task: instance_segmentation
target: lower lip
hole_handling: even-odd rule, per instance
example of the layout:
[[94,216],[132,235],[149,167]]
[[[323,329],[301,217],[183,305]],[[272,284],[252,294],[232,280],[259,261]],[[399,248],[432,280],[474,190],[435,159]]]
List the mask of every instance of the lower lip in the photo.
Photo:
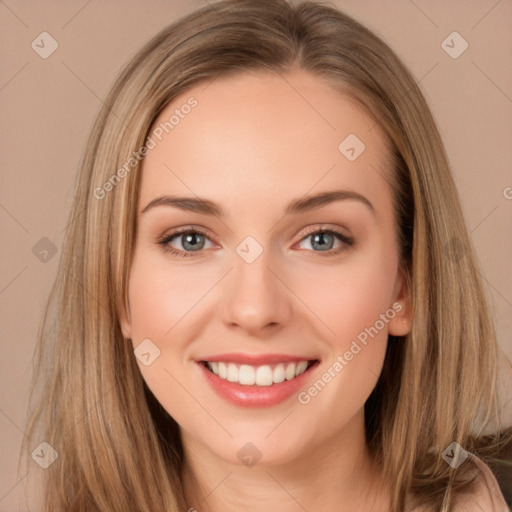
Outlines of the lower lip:
[[320,363],[316,360],[305,372],[291,380],[286,380],[281,383],[274,384],[270,386],[249,386],[231,382],[222,379],[206,368],[203,363],[197,363],[201,370],[207,381],[217,394],[234,405],[253,408],[260,407],[270,407],[279,404],[298,392],[310,375],[312,370]]

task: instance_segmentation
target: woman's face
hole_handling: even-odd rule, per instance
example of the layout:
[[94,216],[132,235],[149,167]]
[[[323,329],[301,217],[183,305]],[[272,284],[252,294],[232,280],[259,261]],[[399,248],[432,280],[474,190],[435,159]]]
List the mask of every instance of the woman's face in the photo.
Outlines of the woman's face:
[[262,73],[223,77],[196,87],[176,98],[156,120],[143,164],[136,245],[129,285],[129,312],[121,314],[123,333],[132,340],[142,376],[159,402],[180,425],[184,443],[209,456],[240,464],[258,460],[260,464],[284,463],[330,445],[335,437],[350,444],[363,442],[363,407],[381,372],[389,334],[406,335],[410,326],[410,308],[406,300],[405,280],[401,277],[391,191],[383,176],[389,173],[387,143],[375,121],[319,78],[298,70],[283,75]]

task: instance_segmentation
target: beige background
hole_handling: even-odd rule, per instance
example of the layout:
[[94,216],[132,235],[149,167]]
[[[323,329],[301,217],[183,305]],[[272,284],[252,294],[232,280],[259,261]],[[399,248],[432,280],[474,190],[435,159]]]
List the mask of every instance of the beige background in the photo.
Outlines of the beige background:
[[[16,475],[18,451],[24,435],[27,393],[35,338],[44,303],[56,272],[58,253],[44,263],[33,254],[32,247],[45,236],[60,248],[77,165],[93,120],[110,85],[125,62],[148,38],[180,16],[206,4],[205,0],[171,1],[33,1],[0,0],[0,42],[2,50],[0,77],[0,103],[2,110],[0,217],[2,231],[0,289],[0,307],[3,330],[0,386],[0,512],[20,510],[18,502],[27,474]],[[500,342],[507,355],[512,358],[512,273],[510,269],[512,250],[512,65],[512,0],[483,0],[477,1],[338,0],[334,3],[381,35],[407,64],[420,83],[437,120],[450,157],[468,223],[496,313]],[[45,61],[30,47],[33,40],[45,30],[58,42],[58,49]],[[440,45],[455,30],[470,44],[458,59],[451,58]],[[34,463],[29,473],[44,471]],[[506,409],[510,418],[511,401]]]

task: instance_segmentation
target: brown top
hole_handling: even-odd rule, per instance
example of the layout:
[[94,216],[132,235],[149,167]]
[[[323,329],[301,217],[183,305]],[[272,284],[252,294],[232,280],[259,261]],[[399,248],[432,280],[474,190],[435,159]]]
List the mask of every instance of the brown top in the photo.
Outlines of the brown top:
[[508,512],[508,507],[495,477],[490,469],[481,459],[470,453],[468,458],[474,463],[478,471],[474,492],[466,494],[460,506],[462,510],[473,511],[504,512]]
[[[452,512],[508,512],[509,509],[495,477],[489,467],[480,459],[471,453],[468,453],[468,461],[472,462],[476,470],[476,478],[471,490],[459,494]],[[425,508],[415,508],[412,512],[426,512]]]

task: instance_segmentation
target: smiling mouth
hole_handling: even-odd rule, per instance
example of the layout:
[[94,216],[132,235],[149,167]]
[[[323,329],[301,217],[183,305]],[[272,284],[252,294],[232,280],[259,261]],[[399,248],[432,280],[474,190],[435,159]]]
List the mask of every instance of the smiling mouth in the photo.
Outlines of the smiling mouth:
[[316,359],[314,360],[305,360],[294,362],[279,363],[270,365],[258,365],[238,364],[230,362],[220,362],[201,361],[202,364],[212,373],[219,377],[220,379],[246,386],[272,386],[286,381],[290,381],[301,375],[320,362]]

